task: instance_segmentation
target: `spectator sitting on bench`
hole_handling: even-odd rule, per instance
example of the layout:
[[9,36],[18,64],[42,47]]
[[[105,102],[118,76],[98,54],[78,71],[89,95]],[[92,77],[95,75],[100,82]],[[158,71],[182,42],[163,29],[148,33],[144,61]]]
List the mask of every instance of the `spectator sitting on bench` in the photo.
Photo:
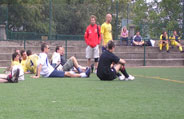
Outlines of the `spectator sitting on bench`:
[[144,40],[143,42],[141,35],[140,37],[140,32],[138,32],[140,31],[136,32],[136,34],[133,38],[133,45],[136,46],[143,46],[144,44]]
[[121,31],[120,44],[123,45],[123,41],[126,41],[128,47],[128,31],[126,27],[127,26],[124,26]]

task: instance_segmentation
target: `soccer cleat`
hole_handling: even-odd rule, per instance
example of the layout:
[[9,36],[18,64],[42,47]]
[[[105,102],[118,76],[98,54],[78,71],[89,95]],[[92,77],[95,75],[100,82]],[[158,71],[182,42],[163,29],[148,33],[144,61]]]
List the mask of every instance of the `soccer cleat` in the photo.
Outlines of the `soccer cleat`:
[[13,83],[18,83],[19,73],[20,73],[20,69],[17,69],[13,76],[11,80],[12,80]]
[[135,78],[135,77],[131,75],[130,74],[128,78],[125,78],[126,81],[130,80],[134,80]]
[[125,80],[125,76],[123,75],[122,75],[118,77],[120,81],[124,81]]
[[91,74],[90,70],[91,72],[90,68],[88,68],[85,73],[87,76],[88,77],[90,77],[90,72]]

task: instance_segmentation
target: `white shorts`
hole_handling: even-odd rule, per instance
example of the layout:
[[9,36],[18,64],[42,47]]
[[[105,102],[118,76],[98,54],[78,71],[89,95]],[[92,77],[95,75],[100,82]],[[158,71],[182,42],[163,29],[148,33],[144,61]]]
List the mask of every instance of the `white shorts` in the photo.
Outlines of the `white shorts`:
[[95,46],[97,47],[92,48],[89,46],[87,46],[86,51],[86,58],[88,59],[95,58],[99,58],[99,45]]

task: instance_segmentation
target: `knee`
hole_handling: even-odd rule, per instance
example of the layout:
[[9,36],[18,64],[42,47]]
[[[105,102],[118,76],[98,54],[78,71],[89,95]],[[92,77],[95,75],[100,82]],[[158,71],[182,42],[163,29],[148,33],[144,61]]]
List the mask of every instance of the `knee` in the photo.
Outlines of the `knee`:
[[71,77],[71,73],[69,72],[65,72],[65,74],[64,75],[68,77]]
[[93,59],[96,61],[94,62],[98,62],[98,58]]
[[75,56],[70,57],[71,60],[74,61],[76,59]]

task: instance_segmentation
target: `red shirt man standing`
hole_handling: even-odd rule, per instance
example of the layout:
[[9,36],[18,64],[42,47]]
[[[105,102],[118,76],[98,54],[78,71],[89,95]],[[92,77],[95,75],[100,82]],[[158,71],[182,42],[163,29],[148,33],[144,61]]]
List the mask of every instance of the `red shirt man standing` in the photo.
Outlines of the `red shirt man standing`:
[[96,16],[92,15],[91,14],[90,20],[90,24],[87,28],[85,32],[85,36],[84,34],[86,45],[87,43],[86,54],[86,58],[88,59],[87,64],[89,67],[91,64],[91,58],[94,58],[95,62],[95,68],[97,69],[99,54],[99,45],[101,41],[100,26],[99,27],[96,23]]

